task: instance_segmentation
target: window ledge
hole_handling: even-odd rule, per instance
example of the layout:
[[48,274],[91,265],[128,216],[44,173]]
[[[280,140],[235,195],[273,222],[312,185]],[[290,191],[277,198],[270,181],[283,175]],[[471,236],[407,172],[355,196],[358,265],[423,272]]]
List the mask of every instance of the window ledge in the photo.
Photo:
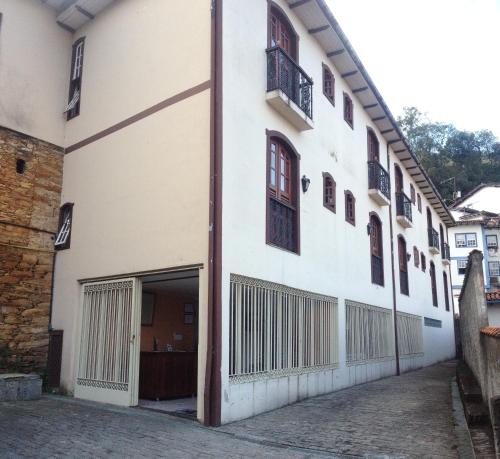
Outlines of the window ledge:
[[280,88],[266,93],[266,101],[278,112],[300,131],[310,130],[314,128],[314,123],[295,102],[293,102]]
[[368,193],[372,200],[373,200],[380,206],[385,206],[390,205],[390,199],[385,196],[379,189],[373,188],[368,190]]
[[412,228],[413,226],[413,225],[412,221],[407,218],[407,217],[402,215],[398,215],[396,218],[398,222],[402,227],[407,228]]

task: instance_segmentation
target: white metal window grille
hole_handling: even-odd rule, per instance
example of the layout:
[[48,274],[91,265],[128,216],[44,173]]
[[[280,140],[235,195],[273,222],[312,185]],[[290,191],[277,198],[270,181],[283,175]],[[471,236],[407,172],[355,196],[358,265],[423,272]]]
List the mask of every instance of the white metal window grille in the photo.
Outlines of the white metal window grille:
[[467,233],[466,236],[467,247],[476,247],[477,245],[476,234],[474,233]]
[[84,285],[83,290],[82,329],[77,384],[85,386],[122,391],[127,391],[129,383],[130,347],[131,339],[131,328],[134,287],[134,281],[132,279],[122,281]]
[[346,301],[346,335],[347,363],[359,363],[374,360],[389,358],[394,356],[392,310],[347,300]]
[[78,103],[80,99],[80,93],[78,89],[79,88],[75,88],[72,98],[66,107],[63,113],[66,113],[74,109]]
[[456,245],[457,249],[459,247],[466,247],[466,241],[465,234],[456,234],[455,237]]
[[59,246],[65,245],[68,239],[70,233],[71,227],[71,209],[67,209],[63,218],[63,222],[59,231],[56,238],[54,245]]
[[458,258],[457,263],[458,274],[461,275],[465,274],[468,262],[468,259],[459,259]]
[[487,235],[486,238],[487,248],[497,248],[498,246],[498,240],[496,235]]
[[500,262],[496,261],[490,261],[492,262],[488,262],[489,266],[489,270],[490,276],[492,276],[496,277],[500,276]]
[[232,274],[230,285],[230,350],[229,375],[233,382],[307,372],[319,368],[338,366],[338,299],[295,289],[283,285]]
[[73,71],[72,80],[76,80],[76,79],[80,78],[82,70],[83,60],[83,52],[84,42],[82,41],[76,46],[74,58]]
[[423,332],[422,317],[402,312],[397,312],[398,345],[399,352],[400,356],[414,356],[423,354]]

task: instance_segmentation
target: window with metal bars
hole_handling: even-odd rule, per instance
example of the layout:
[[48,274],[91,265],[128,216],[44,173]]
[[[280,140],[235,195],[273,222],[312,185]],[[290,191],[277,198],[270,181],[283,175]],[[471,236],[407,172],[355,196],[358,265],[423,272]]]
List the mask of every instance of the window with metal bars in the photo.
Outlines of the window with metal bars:
[[338,306],[335,298],[295,289],[282,285],[232,274],[230,284],[230,339],[229,375],[234,381],[305,372],[309,369],[338,365]]
[[356,302],[346,299],[346,343],[347,363],[352,364],[393,357],[394,355],[392,310]]
[[402,312],[397,312],[398,347],[399,355],[403,357],[419,355],[423,354],[423,328],[422,317]]
[[458,274],[461,275],[465,275],[466,270],[468,262],[468,259],[458,259],[457,262],[457,266]]
[[500,276],[500,262],[498,261],[489,261],[488,264],[489,272],[490,276],[494,276],[496,277]]
[[72,221],[73,205],[72,203],[67,203],[62,206],[60,210],[58,230],[56,236],[54,245],[56,250],[61,250],[70,248],[71,236]]

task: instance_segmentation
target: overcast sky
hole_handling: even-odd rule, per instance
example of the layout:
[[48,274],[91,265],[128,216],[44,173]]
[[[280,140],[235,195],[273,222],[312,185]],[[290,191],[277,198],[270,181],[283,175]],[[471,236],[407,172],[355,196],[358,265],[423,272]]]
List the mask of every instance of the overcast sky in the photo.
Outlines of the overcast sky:
[[416,106],[434,121],[451,122],[461,129],[470,130],[491,129],[500,140],[500,0],[327,0],[333,13],[395,116],[401,115],[403,106]]

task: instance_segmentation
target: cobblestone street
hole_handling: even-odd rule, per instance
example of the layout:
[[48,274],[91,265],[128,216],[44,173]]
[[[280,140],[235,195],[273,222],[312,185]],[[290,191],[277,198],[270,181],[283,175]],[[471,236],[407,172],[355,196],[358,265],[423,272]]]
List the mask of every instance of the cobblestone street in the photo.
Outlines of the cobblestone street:
[[190,421],[138,409],[116,408],[59,397],[47,397],[35,402],[0,403],[0,458],[31,457],[121,457],[222,458],[255,457],[276,458],[357,457],[386,454],[390,457],[441,458],[457,458],[451,403],[450,380],[454,373],[454,363],[445,363],[404,375],[399,378],[393,377],[308,400],[265,414],[216,429],[208,429]]

